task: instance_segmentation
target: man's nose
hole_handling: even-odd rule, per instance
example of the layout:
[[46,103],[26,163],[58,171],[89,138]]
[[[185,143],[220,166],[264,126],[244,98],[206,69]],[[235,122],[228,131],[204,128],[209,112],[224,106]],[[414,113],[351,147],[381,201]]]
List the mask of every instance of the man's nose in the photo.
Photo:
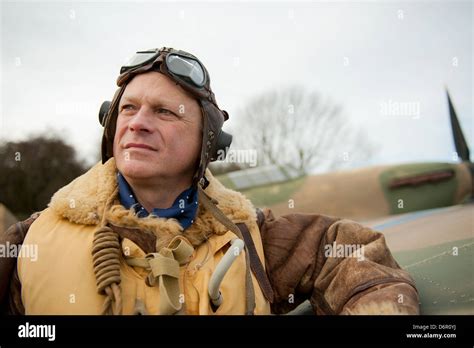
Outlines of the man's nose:
[[151,122],[151,111],[148,107],[142,106],[138,111],[132,118],[129,123],[129,129],[132,131],[140,132],[141,131],[146,132],[150,132],[152,131]]

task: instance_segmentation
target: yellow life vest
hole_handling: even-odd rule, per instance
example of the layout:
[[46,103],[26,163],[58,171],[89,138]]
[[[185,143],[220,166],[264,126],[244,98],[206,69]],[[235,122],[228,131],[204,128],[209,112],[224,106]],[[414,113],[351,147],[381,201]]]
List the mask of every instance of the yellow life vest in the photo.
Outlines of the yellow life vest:
[[[60,190],[54,195],[50,205],[31,226],[23,244],[37,247],[37,259],[18,258],[18,272],[22,287],[22,299],[26,314],[102,314],[104,296],[98,293],[94,271],[92,252],[94,233],[101,223],[109,222],[119,226],[136,228],[156,234],[159,247],[163,247],[163,242],[180,236],[195,247],[188,262],[179,267],[179,282],[181,310],[178,314],[245,314],[246,302],[246,265],[245,252],[239,254],[223,278],[220,288],[223,299],[222,305],[213,311],[208,293],[209,282],[216,267],[230,246],[231,240],[237,236],[221,224],[205,209],[199,208],[194,224],[183,232],[175,219],[139,218],[116,203],[117,188],[115,163],[113,158],[103,165],[99,163],[88,172]],[[140,267],[134,267],[127,264],[129,258],[142,259],[147,255],[140,247],[128,238],[123,238],[121,242],[120,269],[123,314],[137,314],[137,310],[150,314],[160,314],[160,286],[148,286],[145,281],[150,271]],[[218,208],[234,223],[245,223],[252,237],[258,255],[263,264],[264,258],[262,242],[256,220],[254,208],[244,196],[222,186],[208,170],[206,175],[211,183],[205,192],[218,201]],[[270,314],[270,304],[265,298],[256,278],[252,275],[252,282],[255,293],[255,314]]]

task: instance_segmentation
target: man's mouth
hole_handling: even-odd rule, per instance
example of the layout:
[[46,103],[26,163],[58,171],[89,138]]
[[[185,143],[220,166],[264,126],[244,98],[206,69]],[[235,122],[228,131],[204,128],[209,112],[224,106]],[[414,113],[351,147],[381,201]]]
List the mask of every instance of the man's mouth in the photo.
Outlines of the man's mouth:
[[136,148],[144,149],[153,151],[157,151],[158,150],[146,144],[138,143],[128,143],[125,145],[125,149]]

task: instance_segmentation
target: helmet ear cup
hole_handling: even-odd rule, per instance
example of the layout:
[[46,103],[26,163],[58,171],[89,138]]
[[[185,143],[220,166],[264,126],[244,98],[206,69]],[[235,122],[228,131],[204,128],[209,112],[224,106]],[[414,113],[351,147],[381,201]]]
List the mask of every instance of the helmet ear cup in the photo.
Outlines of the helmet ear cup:
[[223,160],[226,158],[228,149],[231,145],[233,136],[232,135],[221,130],[217,138],[216,143],[214,147],[212,153],[211,151],[210,161]]
[[105,126],[106,119],[106,115],[107,115],[110,109],[111,103],[110,101],[104,101],[101,106],[99,112],[98,117],[99,115],[99,121],[102,126]]

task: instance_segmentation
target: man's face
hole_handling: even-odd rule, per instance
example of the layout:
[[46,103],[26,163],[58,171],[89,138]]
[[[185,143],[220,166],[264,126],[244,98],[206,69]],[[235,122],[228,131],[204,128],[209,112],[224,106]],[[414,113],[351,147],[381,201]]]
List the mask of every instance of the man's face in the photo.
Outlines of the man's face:
[[121,98],[119,105],[117,123],[114,141],[114,155],[118,169],[126,178],[134,180],[157,180],[168,178],[190,180],[195,172],[195,166],[200,153],[202,137],[201,129],[202,121],[201,110],[197,101],[186,93],[183,89],[168,77],[158,72],[149,72],[135,76],[127,86]]

